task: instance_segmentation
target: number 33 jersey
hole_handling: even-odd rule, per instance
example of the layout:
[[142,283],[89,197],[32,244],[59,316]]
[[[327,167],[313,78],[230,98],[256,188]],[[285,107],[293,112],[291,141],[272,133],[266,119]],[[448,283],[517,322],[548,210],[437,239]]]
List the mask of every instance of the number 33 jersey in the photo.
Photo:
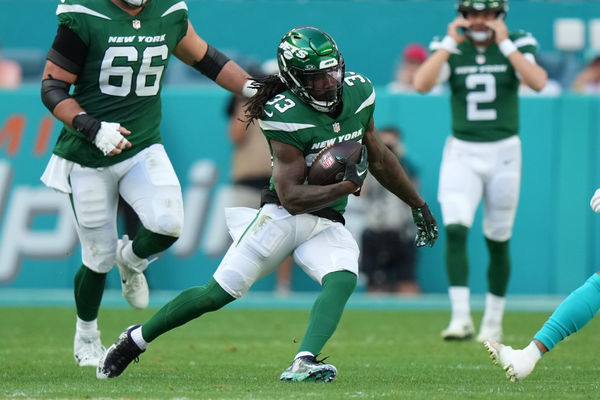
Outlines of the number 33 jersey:
[[[372,120],[375,107],[375,92],[371,81],[363,75],[352,72],[345,72],[344,83],[342,97],[342,109],[337,117],[333,117],[326,113],[317,111],[294,95],[291,91],[286,90],[265,103],[265,117],[258,122],[270,146],[270,140],[276,140],[296,147],[303,153],[307,167],[311,166],[314,159],[319,152],[325,148],[341,142],[350,141],[361,141]],[[343,214],[347,201],[347,196],[328,206]],[[269,189],[275,190],[272,181]]]
[[[448,81],[451,91],[452,126],[454,136],[462,140],[471,141],[497,141],[517,134],[519,129],[518,90],[520,79],[509,60],[500,51],[495,41],[487,47],[478,49],[470,40],[465,40],[457,46],[457,52],[450,55],[447,63],[451,69]],[[538,41],[528,33],[520,31],[509,34],[510,38],[521,52],[533,63]],[[439,38],[435,38],[430,45],[430,50],[437,50],[439,46]]]
[[171,54],[181,39],[185,36],[188,26],[188,11],[184,1],[176,0],[152,1],[134,18],[109,0],[62,0],[57,8],[58,25],[64,25],[76,33],[87,47],[87,55],[82,69],[76,81],[73,96],[88,114],[102,121],[117,122],[132,132],[127,138],[132,144],[132,148],[112,157],[104,157],[100,151],[80,133],[67,126],[62,130],[54,151],[57,155],[87,166],[96,167],[114,164],[132,156],[149,145],[161,142],[159,127],[161,119],[161,104],[160,95],[162,80]]

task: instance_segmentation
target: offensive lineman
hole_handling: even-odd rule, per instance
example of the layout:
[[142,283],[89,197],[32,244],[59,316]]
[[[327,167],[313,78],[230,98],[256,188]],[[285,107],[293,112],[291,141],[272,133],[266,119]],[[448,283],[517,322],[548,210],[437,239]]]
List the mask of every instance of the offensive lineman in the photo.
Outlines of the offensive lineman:
[[[328,34],[314,27],[302,27],[291,30],[283,37],[277,50],[279,74],[257,79],[258,93],[249,101],[248,114],[250,121],[257,119],[269,143],[273,164],[270,188],[263,193],[261,209],[235,208],[228,210],[227,222],[234,241],[212,278],[205,286],[189,288],[167,304],[145,323],[126,329],[109,349],[98,365],[97,378],[115,378],[160,335],[208,312],[214,311],[243,296],[256,281],[272,272],[290,255],[308,275],[323,287],[313,306],[307,330],[294,361],[280,376],[282,381],[331,381],[337,374],[336,367],[315,359],[337,327],[347,301],[357,282],[359,248],[351,234],[344,226],[343,214],[349,194],[359,191],[368,170],[387,188],[411,206],[417,231],[416,246],[433,245],[437,237],[437,224],[427,205],[416,191],[393,153],[383,144],[374,127],[373,114],[375,102],[375,93],[371,82],[361,74],[346,73],[343,58],[334,41]],[[361,161],[357,164],[341,160],[345,165],[344,181],[322,186],[304,184],[307,168],[320,150],[332,144],[347,140],[363,142]]]
[[451,92],[452,135],[446,140],[440,172],[438,198],[441,204],[443,222],[446,229],[446,263],[452,312],[450,324],[441,334],[445,340],[464,340],[472,338],[474,330],[470,312],[468,278],[467,235],[482,195],[484,200],[484,213],[483,230],[490,256],[485,310],[477,340],[500,340],[506,293],[510,271],[509,240],[511,236],[519,196],[521,173],[521,143],[518,133],[518,87],[521,81],[535,90],[540,90],[546,85],[547,73],[535,63],[536,39],[523,31],[508,33],[504,20],[508,7],[507,0],[458,0],[458,15],[449,25],[444,39],[435,38],[430,45],[433,54],[422,64],[415,76],[414,85],[419,92],[425,93],[438,83],[448,81]]
[[[175,242],[182,232],[183,210],[180,184],[163,146],[160,132],[161,108],[160,92],[163,75],[171,53],[209,77],[228,90],[250,96],[255,92],[245,71],[197,35],[188,19],[187,6],[183,0],[61,0],[57,8],[58,30],[43,73],[41,95],[43,103],[64,125],[41,180],[48,186],[70,195],[76,219],[76,227],[82,247],[82,264],[74,279],[77,319],[74,343],[74,358],[80,366],[96,366],[104,351],[96,322],[107,275],[116,262],[121,275],[123,295],[134,308],[146,308],[148,304],[148,287],[143,272],[148,265],[148,258],[165,250]],[[143,224],[132,241],[125,235],[121,241],[117,236],[116,217],[119,194],[133,207]],[[75,85],[73,93],[69,93],[71,85]]]

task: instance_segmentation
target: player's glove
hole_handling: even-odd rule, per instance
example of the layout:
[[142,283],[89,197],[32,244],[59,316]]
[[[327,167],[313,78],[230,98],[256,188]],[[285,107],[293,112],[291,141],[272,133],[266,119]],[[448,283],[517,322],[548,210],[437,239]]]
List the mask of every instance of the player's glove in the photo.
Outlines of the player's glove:
[[591,197],[590,205],[594,212],[599,213],[600,213],[600,188],[596,190],[592,198]]
[[436,220],[430,211],[426,202],[423,206],[412,209],[413,220],[417,228],[417,233],[415,239],[415,245],[418,247],[422,247],[426,245],[433,246],[438,237],[438,228]]
[[99,129],[94,140],[94,144],[106,155],[116,148],[121,142],[121,148],[124,148],[127,142],[128,142],[119,130],[120,124],[116,123],[106,122],[102,121]]
[[360,190],[367,176],[368,172],[367,149],[365,145],[362,145],[361,157],[359,163],[354,163],[345,159],[341,160],[345,165],[345,172],[343,180],[353,182],[358,188],[352,193],[358,197],[360,194]]
[[129,142],[124,137],[119,130],[121,124],[117,123],[101,122],[93,117],[90,116],[84,112],[82,112],[75,116],[72,122],[73,127],[80,132],[106,155],[116,148],[121,144],[121,148],[126,148]]

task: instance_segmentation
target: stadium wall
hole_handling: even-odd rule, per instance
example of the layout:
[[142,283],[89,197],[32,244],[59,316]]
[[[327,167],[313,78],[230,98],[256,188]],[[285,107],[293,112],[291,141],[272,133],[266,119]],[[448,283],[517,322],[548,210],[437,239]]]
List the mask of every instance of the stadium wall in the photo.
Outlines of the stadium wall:
[[[513,273],[508,292],[515,294],[564,294],[576,287],[599,267],[600,251],[596,245],[600,236],[600,218],[591,211],[588,201],[600,182],[600,164],[595,159],[600,129],[600,99],[596,97],[565,95],[557,98],[523,98],[521,102],[521,135],[523,143],[523,175],[521,196],[511,248],[513,256]],[[65,289],[72,287],[72,279],[80,264],[80,254],[68,204],[65,198],[43,187],[39,179],[61,128],[39,101],[39,88],[32,87],[13,92],[0,92],[0,287]],[[218,264],[227,233],[219,212],[221,198],[227,187],[231,149],[226,134],[225,106],[229,95],[220,88],[189,89],[169,87],[162,92],[164,109],[162,129],[165,145],[183,186],[187,227],[182,238],[149,268],[148,279],[152,289],[175,290],[206,282]],[[394,95],[379,87],[375,118],[376,126],[396,124],[404,130],[409,157],[418,168],[421,180],[421,190],[439,221],[441,217],[436,197],[438,171],[444,141],[450,131],[448,96]],[[445,292],[447,283],[443,260],[444,235],[434,247],[419,250],[418,279],[426,292]],[[485,293],[487,254],[481,234],[481,209],[468,239],[471,258],[471,283],[474,293]],[[311,290],[317,287],[296,267],[293,278],[293,290]],[[268,290],[274,288],[274,279],[271,275],[256,285],[255,290]],[[108,284],[109,288],[119,288],[118,274],[112,270]]]
[[[448,23],[456,14],[454,7],[455,0],[241,0],[186,0],[190,16],[198,33],[210,43],[241,62],[261,61],[273,58],[276,44],[285,32],[296,26],[311,25],[318,26],[333,35],[344,54],[347,64],[351,70],[367,74],[375,84],[382,85],[393,79],[395,66],[404,46],[410,42],[429,43],[434,35],[444,34]],[[51,45],[56,29],[55,10],[59,0],[0,0],[0,9],[3,17],[0,26],[0,45],[10,54],[26,57],[23,50],[31,50],[31,57],[42,57]],[[600,1],[594,0],[559,1],[553,0],[509,0],[510,8],[507,18],[508,29],[524,29],[534,34],[538,41],[542,52],[554,52],[553,23],[556,18],[580,18],[586,25],[590,19],[600,17]],[[569,55],[581,60],[583,50]]]

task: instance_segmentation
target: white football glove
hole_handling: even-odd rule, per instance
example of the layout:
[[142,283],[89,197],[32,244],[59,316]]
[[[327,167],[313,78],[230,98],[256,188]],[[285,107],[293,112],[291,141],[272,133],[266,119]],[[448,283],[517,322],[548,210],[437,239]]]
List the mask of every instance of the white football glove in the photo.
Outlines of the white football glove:
[[591,197],[590,205],[594,212],[599,213],[600,213],[600,188],[596,190],[592,198]]
[[[102,151],[104,155],[108,154],[116,148],[125,148],[128,142],[128,140],[121,134],[119,130],[120,124],[116,123],[106,122],[102,121],[100,129],[98,131],[94,140],[94,144]],[[118,145],[121,143],[121,146]]]

